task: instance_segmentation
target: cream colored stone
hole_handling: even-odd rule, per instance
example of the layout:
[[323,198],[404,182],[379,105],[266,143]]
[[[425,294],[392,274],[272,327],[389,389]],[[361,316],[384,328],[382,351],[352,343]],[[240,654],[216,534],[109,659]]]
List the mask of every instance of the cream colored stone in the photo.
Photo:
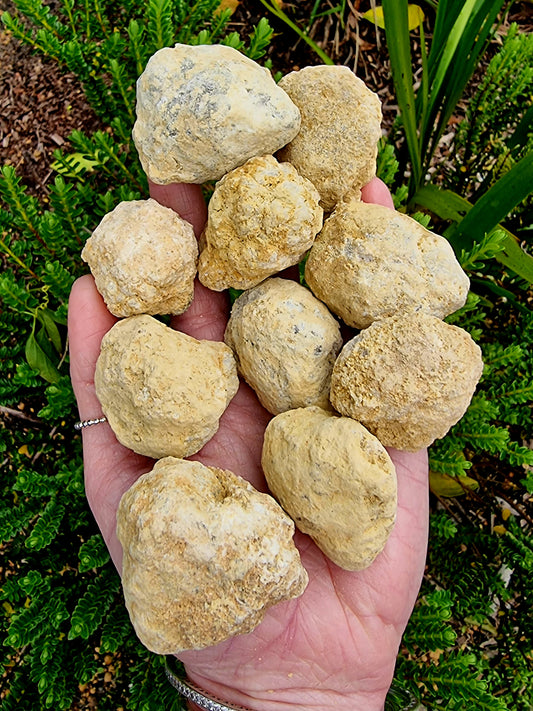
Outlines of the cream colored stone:
[[200,281],[211,290],[220,291],[227,288],[246,289],[256,285],[269,276],[297,263],[311,246],[322,225],[323,212],[319,205],[319,195],[311,183],[303,177],[288,163],[278,163],[273,156],[254,157],[218,181],[209,203],[208,221],[200,242],[200,254],[198,273]]
[[436,439],[443,437],[462,416],[468,407],[483,370],[481,350],[466,331],[422,312],[389,317],[375,322],[345,345],[334,366],[331,384],[331,403],[340,413],[358,420],[374,434],[384,445],[403,450],[414,451],[427,447]]
[[238,388],[238,378],[235,361],[231,349],[221,342],[199,341],[185,334],[175,331],[147,314],[127,318],[116,323],[104,337],[96,367],[95,380],[96,393],[111,427],[120,443],[138,453],[155,458],[168,456],[185,457],[197,452],[218,430],[219,420]]
[[293,541],[294,525],[270,495],[257,492],[249,483],[230,472],[205,466],[200,463],[168,457],[157,462],[152,471],[142,476],[121,499],[117,517],[117,533],[124,552],[122,578],[125,600],[136,633],[147,648],[158,654],[175,654],[184,650],[199,649],[216,644],[236,635],[248,633],[259,624],[268,608],[282,601],[299,596],[305,589],[308,578]]
[[445,238],[431,232],[409,216],[380,205],[367,204],[354,199],[340,203],[325,223],[310,252],[305,271],[305,278],[313,293],[347,324],[360,329],[368,327],[373,321],[402,312],[422,310],[442,319],[465,304],[469,288],[469,280],[459,264],[449,243]]
[[138,314],[181,314],[188,308],[193,297],[194,283],[198,254],[198,245],[192,226],[173,211],[152,199],[120,202],[112,211],[105,216],[85,244],[81,256],[88,263],[95,280],[96,285],[110,312],[119,317],[125,317]]
[[397,495],[395,468],[385,449],[376,438],[359,423],[349,418],[336,416],[317,407],[309,407],[285,412],[273,418],[266,429],[262,456],[262,465],[270,490],[294,521],[300,530],[310,535],[318,546],[334,563],[347,570],[360,570],[369,566],[383,549],[393,526],[396,517]]
[[378,142],[381,136],[381,124],[382,116],[380,99],[348,67],[319,65],[292,72],[282,78],[279,83],[298,107],[301,114],[301,128],[295,138],[279,152],[278,157],[293,164],[299,172],[315,185],[321,195],[321,204],[327,212],[331,211],[339,200],[352,188],[363,187],[375,174]]
[[143,168],[151,180],[160,184],[176,182],[202,183],[209,180],[217,180],[252,156],[273,153],[291,140],[300,128],[300,113],[284,91],[277,86],[269,71],[231,47],[220,45],[177,45],[172,48],[159,49],[149,60],[137,83],[137,119],[132,133]]
[[332,368],[342,344],[342,340],[338,323],[323,304],[306,288],[293,281],[279,278],[270,278],[242,294],[234,303],[225,334],[225,341],[234,351],[239,372],[256,392],[262,405],[274,415],[286,410],[313,405],[329,408],[329,390]]

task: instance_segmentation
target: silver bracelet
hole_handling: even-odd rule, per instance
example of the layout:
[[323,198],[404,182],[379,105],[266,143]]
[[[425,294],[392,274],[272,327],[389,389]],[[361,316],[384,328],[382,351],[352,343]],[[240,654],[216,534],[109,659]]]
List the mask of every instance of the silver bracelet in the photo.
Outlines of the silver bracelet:
[[175,669],[171,669],[168,656],[165,661],[165,671],[168,679],[172,686],[184,697],[206,711],[251,711],[240,705],[229,705],[218,698],[209,694],[188,680],[184,672],[180,672],[178,668],[174,665]]
[[74,430],[81,430],[89,426],[107,422],[107,418],[104,416],[101,417],[79,421],[74,424]]

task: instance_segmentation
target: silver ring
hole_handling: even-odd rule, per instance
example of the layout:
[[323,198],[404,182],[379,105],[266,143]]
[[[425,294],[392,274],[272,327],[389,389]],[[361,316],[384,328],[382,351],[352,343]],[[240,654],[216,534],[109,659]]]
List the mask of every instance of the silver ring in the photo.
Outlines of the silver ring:
[[107,418],[105,416],[101,416],[103,417],[90,419],[79,421],[74,424],[74,430],[81,430],[92,425],[100,424],[101,423],[107,422]]

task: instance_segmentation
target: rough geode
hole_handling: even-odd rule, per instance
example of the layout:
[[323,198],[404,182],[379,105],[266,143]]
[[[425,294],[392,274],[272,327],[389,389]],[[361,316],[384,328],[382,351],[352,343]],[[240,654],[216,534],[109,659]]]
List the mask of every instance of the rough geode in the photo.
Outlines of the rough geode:
[[283,76],[279,83],[299,109],[301,114],[301,128],[293,140],[278,153],[278,159],[291,162],[302,175],[309,179],[319,191],[322,207],[329,213],[350,189],[359,188],[368,183],[375,174],[378,142],[381,136],[381,124],[382,116],[380,99],[348,67],[320,65],[307,67]]
[[315,298],[309,290],[293,281],[279,278],[270,278],[242,294],[234,303],[225,334],[225,341],[234,351],[239,372],[254,390],[263,406],[271,413],[277,414],[286,410],[313,405],[329,408],[329,391],[332,368],[342,344],[339,324],[322,302]]
[[208,288],[218,291],[231,287],[237,289],[250,289],[271,275],[299,262],[310,247],[322,226],[323,211],[319,204],[319,195],[311,183],[299,175],[294,167],[288,163],[278,163],[273,156],[259,156],[251,159],[222,178],[216,185],[208,207],[208,221],[200,240],[200,256],[198,266],[198,278]]
[[106,214],[85,244],[81,256],[88,263],[98,289],[111,313],[120,318],[141,314],[182,314],[192,302],[198,254],[198,244],[191,224],[182,219],[177,213],[152,199],[120,202],[110,213]]
[[445,238],[428,230],[411,217],[384,206],[362,202],[355,196],[351,195],[340,204],[325,222],[310,251],[305,270],[305,278],[313,293],[347,324],[358,329],[366,328],[375,320],[399,313],[421,310],[443,319],[465,304],[469,288],[469,279],[458,262],[451,246]]
[[284,91],[276,85],[269,71],[231,47],[222,45],[188,45],[178,44],[173,47],[160,49],[149,60],[137,83],[137,118],[133,131],[133,137],[144,170],[153,182],[163,184],[176,182],[199,183],[218,179],[253,156],[273,153],[290,141],[298,132],[300,125],[300,112]]
[[231,349],[223,343],[196,339],[168,327],[151,316],[139,315],[118,321],[103,338],[95,374],[96,393],[110,425],[118,440],[125,446],[140,454],[155,458],[168,456],[185,457],[197,452],[218,430],[220,417],[237,391],[239,384],[235,360]]
[[142,476],[122,497],[117,516],[117,533],[124,551],[122,580],[126,604],[137,635],[147,648],[158,654],[173,654],[214,645],[236,635],[249,632],[259,624],[268,608],[280,602],[300,595],[306,588],[308,577],[293,541],[294,525],[271,496],[258,492],[248,483],[231,472],[205,466],[200,463],[168,457],[158,461],[152,471]]
[[262,465],[270,490],[294,521],[298,528],[311,536],[317,545],[334,563],[347,570],[360,570],[369,566],[383,549],[395,523],[397,502],[396,469],[382,444],[359,423],[347,417],[339,417],[315,407],[286,411],[272,419],[266,429],[262,457]]
[[466,331],[422,312],[392,316],[375,322],[344,346],[335,364],[332,375],[330,399],[333,406],[340,413],[359,421],[379,439],[384,446],[410,451],[417,451],[430,445],[435,439],[442,438],[463,415],[468,407],[483,370],[481,350]]

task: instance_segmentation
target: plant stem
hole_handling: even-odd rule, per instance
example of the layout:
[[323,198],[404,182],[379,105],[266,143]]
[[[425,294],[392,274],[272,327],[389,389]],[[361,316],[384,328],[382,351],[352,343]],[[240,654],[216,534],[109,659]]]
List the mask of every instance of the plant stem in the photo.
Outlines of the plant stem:
[[322,60],[326,65],[334,65],[333,61],[311,38],[286,15],[282,9],[275,4],[275,0],[271,3],[266,0],[260,0],[263,5],[273,14],[284,22],[288,26],[297,33],[299,37],[305,41]]

